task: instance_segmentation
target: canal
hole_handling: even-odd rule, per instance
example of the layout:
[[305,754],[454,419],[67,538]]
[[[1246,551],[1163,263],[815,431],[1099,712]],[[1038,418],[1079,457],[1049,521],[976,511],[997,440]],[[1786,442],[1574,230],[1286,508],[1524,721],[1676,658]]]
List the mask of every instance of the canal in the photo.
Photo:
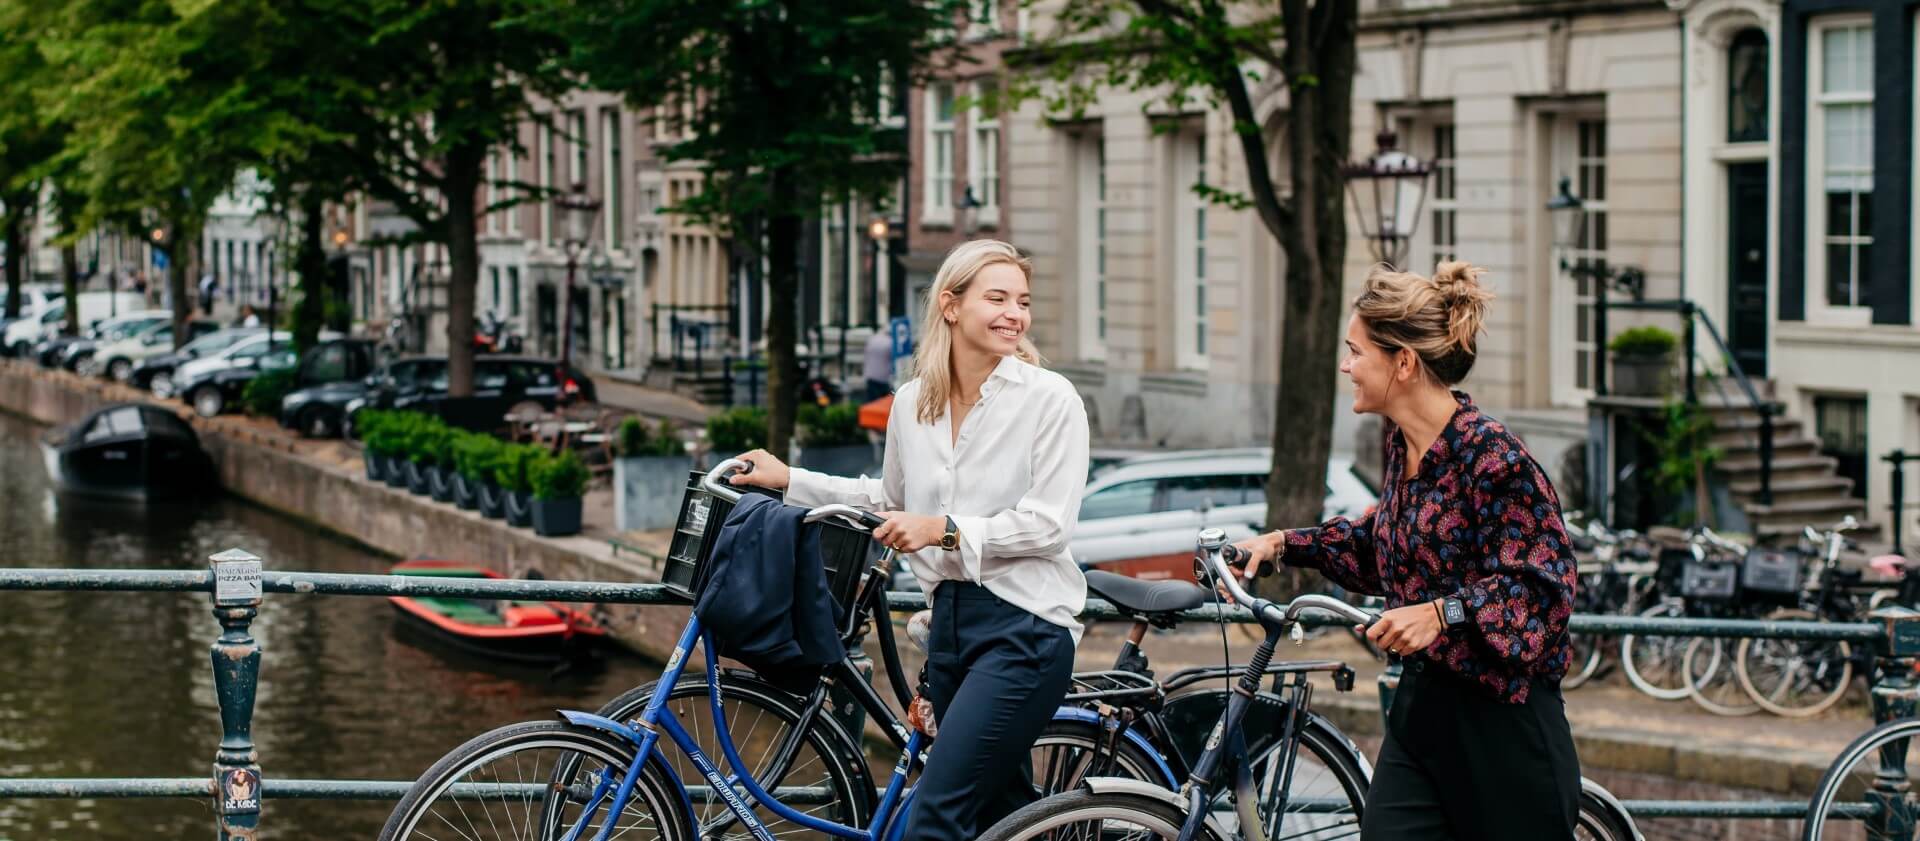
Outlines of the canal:
[[[254,731],[266,775],[281,778],[412,779],[452,747],[493,726],[547,715],[555,707],[593,707],[654,674],[641,659],[612,655],[600,669],[554,675],[544,670],[507,669],[448,650],[403,629],[385,598],[268,596],[252,629],[264,649]],[[218,631],[205,594],[73,593],[0,593],[0,777],[206,776],[221,733],[207,650]],[[236,546],[262,556],[269,568],[361,573],[384,572],[391,561],[235,499],[131,509],[56,497],[39,462],[38,426],[0,414],[0,565],[108,569],[198,569],[208,555]],[[103,841],[207,837],[214,827],[209,802],[182,800],[0,800],[0,841],[86,837]],[[263,836],[291,839],[372,838],[392,805],[373,801],[270,801],[262,820]]]

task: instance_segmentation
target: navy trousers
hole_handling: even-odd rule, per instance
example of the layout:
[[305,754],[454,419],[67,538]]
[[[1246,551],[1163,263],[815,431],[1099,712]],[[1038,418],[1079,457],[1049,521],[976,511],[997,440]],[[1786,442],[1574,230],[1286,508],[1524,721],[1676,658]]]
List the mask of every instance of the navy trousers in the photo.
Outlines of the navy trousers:
[[947,581],[935,588],[927,661],[923,674],[924,690],[935,709],[938,734],[918,783],[904,838],[908,841],[972,841],[1002,818],[1033,800],[1029,751],[1069,689],[1075,646],[1069,631],[1004,602],[977,584]]
[[1410,658],[1392,703],[1362,822],[1361,841],[1573,841],[1581,788],[1579,764],[1558,683],[1535,682],[1524,704],[1502,703],[1441,665]]

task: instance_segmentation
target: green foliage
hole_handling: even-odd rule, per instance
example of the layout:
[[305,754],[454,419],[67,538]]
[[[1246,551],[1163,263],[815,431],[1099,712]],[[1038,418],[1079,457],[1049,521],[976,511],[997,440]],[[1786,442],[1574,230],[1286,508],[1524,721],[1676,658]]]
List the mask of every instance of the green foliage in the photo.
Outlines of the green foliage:
[[384,456],[392,454],[396,448],[392,432],[393,422],[392,413],[386,410],[362,409],[352,417],[354,430],[365,449],[375,454]]
[[685,446],[673,424],[663,419],[655,430],[650,430],[642,420],[636,417],[628,417],[623,420],[617,430],[616,439],[616,448],[620,456],[634,458],[679,456],[685,454]]
[[1710,470],[1722,455],[1722,451],[1711,444],[1714,426],[1711,416],[1697,405],[1678,399],[1671,399],[1663,406],[1664,424],[1658,434],[1650,436],[1659,460],[1654,479],[1661,489],[1670,493],[1680,493],[1690,488],[1706,470]]
[[495,473],[501,461],[506,444],[490,434],[458,431],[454,435],[453,450],[454,466],[461,475],[476,483],[493,481]]
[[798,435],[799,443],[804,447],[828,447],[868,443],[866,431],[859,426],[858,419],[859,406],[850,402],[840,402],[823,407],[813,404],[802,405],[797,413]]
[[707,436],[713,452],[729,457],[765,446],[769,414],[765,408],[741,406],[711,416],[707,422]]
[[531,469],[535,462],[546,456],[546,450],[538,446],[527,444],[510,444],[504,446],[498,456],[494,476],[497,485],[508,492],[527,493],[532,492]]
[[296,371],[290,367],[264,371],[248,381],[243,391],[241,402],[246,412],[259,417],[277,417],[284,398],[296,388]]
[[588,469],[580,457],[570,449],[556,454],[543,453],[530,467],[532,491],[536,499],[551,500],[578,498],[582,496],[589,478]]
[[1672,332],[1656,326],[1649,325],[1631,328],[1620,332],[1608,342],[1608,349],[1616,354],[1653,356],[1667,354],[1674,351],[1678,343],[1677,338]]
[[426,465],[447,465],[452,463],[452,443],[455,430],[445,424],[438,418],[418,413],[405,412],[407,433],[405,452],[408,458],[415,463]]

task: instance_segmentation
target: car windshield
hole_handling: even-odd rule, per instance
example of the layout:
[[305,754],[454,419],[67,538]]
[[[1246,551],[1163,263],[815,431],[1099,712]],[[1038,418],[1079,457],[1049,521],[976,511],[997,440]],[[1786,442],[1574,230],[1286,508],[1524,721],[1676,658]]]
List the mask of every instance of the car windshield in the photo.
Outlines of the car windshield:
[[228,330],[208,334],[185,345],[182,350],[195,354],[205,354],[220,351],[248,338],[258,335],[258,331]]

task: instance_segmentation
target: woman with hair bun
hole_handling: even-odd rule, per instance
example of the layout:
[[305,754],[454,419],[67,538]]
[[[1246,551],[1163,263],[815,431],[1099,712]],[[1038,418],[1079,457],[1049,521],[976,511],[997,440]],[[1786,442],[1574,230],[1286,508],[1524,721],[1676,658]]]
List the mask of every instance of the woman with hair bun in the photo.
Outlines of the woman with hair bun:
[[1354,410],[1385,417],[1385,472],[1379,504],[1356,519],[1337,517],[1317,527],[1273,532],[1239,544],[1250,553],[1246,575],[1277,562],[1315,569],[1350,591],[1385,596],[1389,608],[1366,634],[1405,667],[1391,709],[1362,821],[1361,840],[1556,841],[1572,838],[1581,788],[1579,765],[1558,684],[1571,659],[1567,633],[1576,568],[1557,497],[1545,474],[1518,438],[1454,387],[1472,370],[1491,292],[1478,283],[1484,270],[1464,262],[1447,262],[1431,278],[1376,268],[1354,302],[1341,369],[1354,385]]

